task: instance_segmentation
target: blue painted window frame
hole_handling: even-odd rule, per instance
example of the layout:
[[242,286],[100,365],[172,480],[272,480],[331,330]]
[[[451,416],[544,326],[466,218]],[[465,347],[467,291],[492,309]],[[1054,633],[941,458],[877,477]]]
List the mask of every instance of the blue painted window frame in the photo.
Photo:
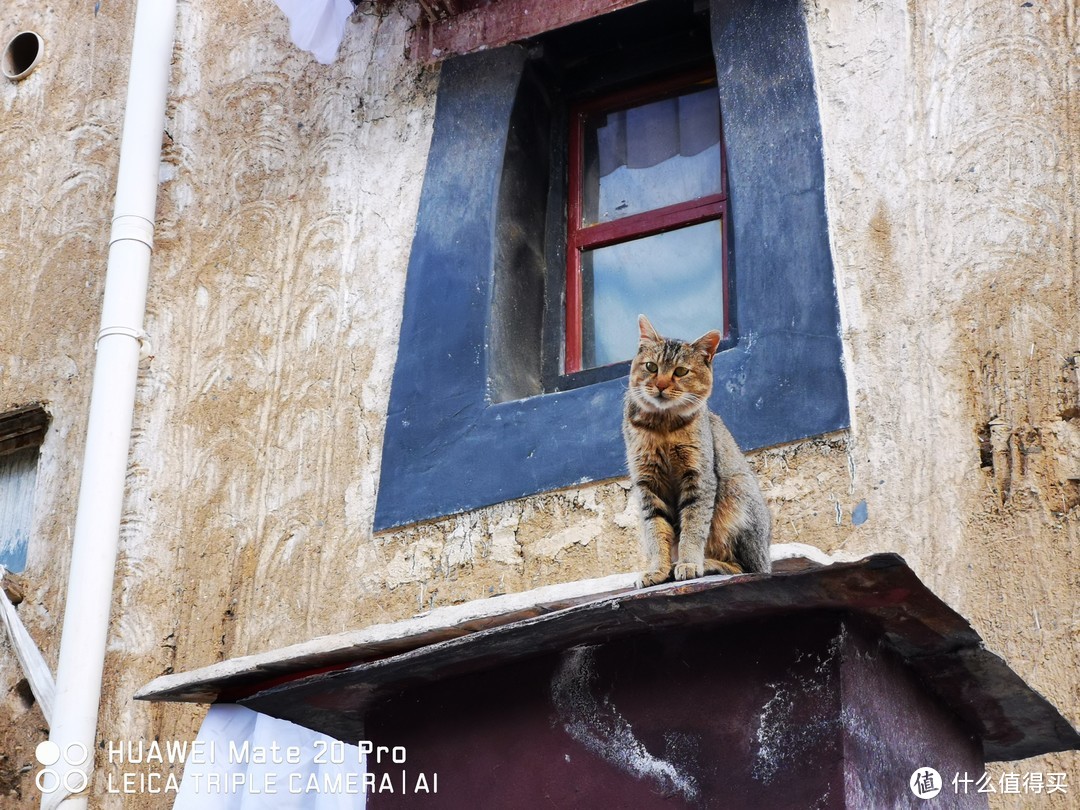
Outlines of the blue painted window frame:
[[31,404],[0,414],[0,565],[14,573],[22,573],[26,568],[33,518],[33,507],[41,448],[50,420],[49,414],[41,404]]
[[[547,491],[626,475],[620,425],[626,378],[494,404],[488,396],[488,339],[494,277],[499,189],[510,118],[527,55],[522,48],[509,46],[447,60],[442,67],[431,144],[408,270],[398,354],[389,405],[374,526],[375,532]],[[820,125],[806,28],[798,0],[712,1],[712,40],[723,120],[732,229],[733,299],[738,321],[737,343],[715,357],[712,409],[721,414],[744,451],[844,429],[849,423],[837,302],[826,214]]]

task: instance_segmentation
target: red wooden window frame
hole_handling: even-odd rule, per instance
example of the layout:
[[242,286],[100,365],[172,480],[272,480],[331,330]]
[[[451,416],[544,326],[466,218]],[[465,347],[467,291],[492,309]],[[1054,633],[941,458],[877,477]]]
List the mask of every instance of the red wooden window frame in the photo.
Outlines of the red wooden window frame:
[[722,230],[722,284],[725,291],[722,316],[724,337],[729,334],[727,237],[725,231],[727,211],[726,162],[721,139],[721,192],[608,221],[589,225],[584,222],[584,135],[586,120],[595,113],[610,112],[683,94],[688,91],[716,86],[716,76],[710,71],[699,71],[582,101],[571,107],[569,119],[568,158],[567,263],[564,374],[572,374],[582,370],[583,330],[582,252],[587,250],[605,247],[713,220],[720,221]]

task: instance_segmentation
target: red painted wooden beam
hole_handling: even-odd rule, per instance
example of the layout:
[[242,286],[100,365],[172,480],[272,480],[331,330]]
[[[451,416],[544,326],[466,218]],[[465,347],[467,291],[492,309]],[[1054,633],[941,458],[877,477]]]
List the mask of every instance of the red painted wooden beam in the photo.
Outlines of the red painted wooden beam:
[[643,2],[643,0],[500,0],[435,21],[422,17],[413,34],[409,53],[413,59],[429,63],[451,56],[497,47]]

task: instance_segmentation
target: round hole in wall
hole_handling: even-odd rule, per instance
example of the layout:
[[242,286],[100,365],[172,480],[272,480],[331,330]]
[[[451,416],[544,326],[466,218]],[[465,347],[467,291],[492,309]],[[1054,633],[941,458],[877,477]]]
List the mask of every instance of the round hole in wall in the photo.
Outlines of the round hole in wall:
[[9,41],[3,53],[2,62],[2,72],[9,79],[15,81],[23,78],[35,68],[41,59],[44,44],[42,39],[36,32],[26,31],[18,34]]

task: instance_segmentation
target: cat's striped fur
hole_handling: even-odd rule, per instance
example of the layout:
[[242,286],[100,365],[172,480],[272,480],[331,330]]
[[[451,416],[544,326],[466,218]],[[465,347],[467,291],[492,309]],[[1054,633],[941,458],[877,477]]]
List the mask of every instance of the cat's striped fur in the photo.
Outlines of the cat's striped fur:
[[644,315],[639,317],[640,344],[631,365],[630,382],[625,399],[623,430],[631,480],[640,505],[643,538],[649,566],[638,583],[642,588],[672,579],[683,580],[711,573],[770,572],[771,517],[756,480],[743,455],[720,417],[708,411],[707,400],[712,388],[712,360],[720,341],[720,332],[712,331],[691,343],[659,336]]

